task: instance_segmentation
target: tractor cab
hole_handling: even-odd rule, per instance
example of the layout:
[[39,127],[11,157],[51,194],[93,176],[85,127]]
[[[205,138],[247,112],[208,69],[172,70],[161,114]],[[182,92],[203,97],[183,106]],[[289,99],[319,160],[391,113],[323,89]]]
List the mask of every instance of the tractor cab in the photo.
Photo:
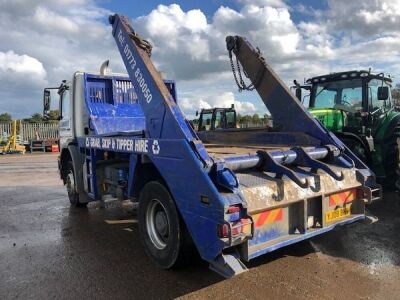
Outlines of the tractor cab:
[[[400,177],[398,181],[395,169],[400,170],[400,154],[398,140],[400,136],[400,115],[396,110],[391,96],[392,78],[381,73],[377,74],[362,70],[360,71],[349,71],[313,77],[305,81],[304,85],[300,85],[296,80],[294,86],[297,98],[302,100],[304,105],[313,116],[329,130],[333,132],[362,160],[372,168],[381,182],[387,182],[387,186],[394,186],[394,180],[400,190]],[[309,93],[303,98],[302,93],[305,89]],[[304,100],[308,97],[308,103]]]
[[302,86],[296,84],[296,96],[301,99],[301,89],[306,89],[310,91],[308,104],[309,112],[330,130],[337,132],[352,132],[358,134],[364,134],[366,129],[372,130],[386,113],[394,107],[392,102],[390,89],[392,84],[392,79],[381,74],[373,74],[368,71],[349,71],[347,72],[335,73],[311,78],[306,81],[306,85]]
[[202,109],[200,113],[196,112],[196,116],[200,115],[198,121],[198,131],[207,131],[214,130],[229,129],[236,128],[237,121],[236,112],[233,104],[230,108],[220,108]]

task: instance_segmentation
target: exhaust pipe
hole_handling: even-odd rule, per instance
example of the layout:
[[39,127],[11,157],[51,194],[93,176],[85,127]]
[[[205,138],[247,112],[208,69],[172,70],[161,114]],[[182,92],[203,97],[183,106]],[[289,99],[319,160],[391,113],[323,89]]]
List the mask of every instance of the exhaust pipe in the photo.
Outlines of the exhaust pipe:
[[109,60],[107,60],[103,62],[100,68],[100,75],[103,76],[107,75],[108,72]]

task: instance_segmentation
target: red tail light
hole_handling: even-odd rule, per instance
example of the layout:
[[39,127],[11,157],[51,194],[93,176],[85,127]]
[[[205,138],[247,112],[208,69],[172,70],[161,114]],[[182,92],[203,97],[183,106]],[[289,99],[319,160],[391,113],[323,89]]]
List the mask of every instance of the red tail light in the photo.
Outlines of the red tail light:
[[221,238],[228,238],[229,236],[229,230],[230,232],[229,224],[225,223],[223,224],[219,224],[218,227],[218,236]]
[[241,234],[251,235],[252,229],[252,222],[250,218],[243,218],[237,221],[221,224],[218,225],[218,236],[221,238],[227,238],[234,237]]
[[238,206],[230,206],[227,211],[227,213],[232,214],[230,213],[235,213],[240,212],[240,207]]

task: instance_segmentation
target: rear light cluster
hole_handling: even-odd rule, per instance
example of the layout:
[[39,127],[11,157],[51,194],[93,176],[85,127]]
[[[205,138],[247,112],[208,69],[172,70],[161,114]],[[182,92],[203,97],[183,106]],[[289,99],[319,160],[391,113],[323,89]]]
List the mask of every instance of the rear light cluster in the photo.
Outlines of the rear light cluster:
[[219,224],[218,227],[218,236],[221,238],[225,238],[229,237],[229,235],[230,229],[229,224],[225,223],[226,224]]
[[250,218],[246,217],[240,218],[240,214],[241,206],[230,206],[227,210],[226,214],[226,218],[227,222],[223,224],[218,224],[218,236],[221,238],[231,238],[243,234],[247,235],[251,235],[252,229],[252,222]]
[[252,222],[250,218],[243,218],[238,221],[221,224],[219,224],[218,229],[218,236],[221,238],[230,238],[238,236],[242,234],[249,235],[251,235],[252,229]]
[[240,206],[230,206],[227,210],[226,214],[227,218],[227,220],[231,222],[236,221],[240,219]]
[[230,206],[227,211],[228,214],[240,212],[240,206]]

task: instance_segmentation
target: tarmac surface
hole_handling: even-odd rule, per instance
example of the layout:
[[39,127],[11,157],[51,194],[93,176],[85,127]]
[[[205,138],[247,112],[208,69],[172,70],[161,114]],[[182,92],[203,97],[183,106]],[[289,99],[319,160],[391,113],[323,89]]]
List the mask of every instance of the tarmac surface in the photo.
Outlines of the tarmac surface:
[[[208,298],[221,299],[371,299],[400,299],[400,198],[394,193],[386,193],[383,200],[370,206],[369,211],[378,217],[380,221],[368,225],[361,222],[342,227],[324,235],[277,251],[248,263],[249,271],[232,279],[226,280],[208,269],[208,265],[195,256],[187,266],[175,271],[161,270],[146,256],[139,240],[137,224],[134,215],[125,211],[119,203],[113,202],[103,209],[93,202],[86,209],[72,209],[57,172],[57,156],[53,154],[31,155],[0,156],[0,299],[145,299],[191,298],[200,299]],[[119,224],[109,224],[118,219]]]

